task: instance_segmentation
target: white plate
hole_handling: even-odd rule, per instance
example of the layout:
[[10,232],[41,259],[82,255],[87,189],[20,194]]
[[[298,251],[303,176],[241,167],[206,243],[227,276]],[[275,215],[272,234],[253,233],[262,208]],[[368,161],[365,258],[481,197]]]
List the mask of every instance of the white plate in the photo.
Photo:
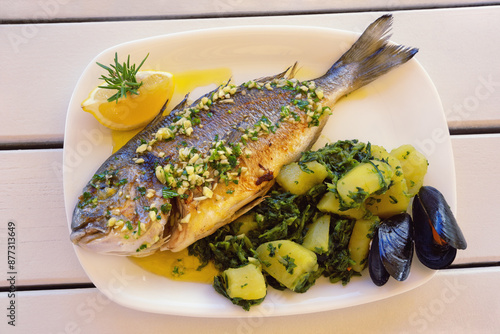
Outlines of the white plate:
[[[208,68],[229,67],[233,73],[233,82],[240,83],[247,80],[280,72],[296,61],[307,69],[308,75],[319,75],[325,72],[354,41],[358,34],[322,28],[287,26],[255,26],[205,30],[161,36],[125,43],[106,50],[100,54],[88,65],[78,82],[69,105],[65,136],[64,155],[64,186],[66,209],[69,226],[76,201],[84,186],[100,165],[111,153],[111,139],[109,131],[97,123],[92,116],[81,111],[80,104],[99,82],[101,70],[94,62],[109,64],[117,51],[123,58],[129,53],[134,60],[141,60],[146,53],[151,53],[144,67],[175,72]],[[331,284],[323,277],[305,294],[270,290],[264,303],[246,312],[215,292],[210,285],[172,281],[141,269],[126,258],[94,254],[75,247],[80,262],[94,284],[108,297],[118,303],[132,308],[151,312],[203,317],[272,316],[298,314],[335,309],[380,300],[412,289],[423,284],[433,276],[434,272],[423,267],[415,257],[410,276],[404,283],[391,279],[384,287],[376,287],[371,281],[366,270],[362,278],[355,278],[345,287],[340,284]],[[452,208],[456,210],[455,175],[451,145],[446,122],[438,94],[425,71],[414,58],[406,64],[349,96],[338,103],[316,147],[321,146],[327,141],[355,138],[384,146],[389,150],[402,144],[413,144],[427,156],[430,166],[425,182],[438,188],[444,193]],[[196,90],[199,95],[209,88]]]

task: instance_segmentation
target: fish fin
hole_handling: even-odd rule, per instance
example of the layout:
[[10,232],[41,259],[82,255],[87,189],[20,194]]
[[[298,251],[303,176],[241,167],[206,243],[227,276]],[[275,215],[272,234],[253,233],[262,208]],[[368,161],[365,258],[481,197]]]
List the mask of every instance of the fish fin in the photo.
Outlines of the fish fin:
[[185,108],[188,104],[189,98],[190,93],[187,93],[182,101],[178,103],[178,105],[172,110],[181,110]]
[[389,42],[391,25],[393,21],[392,15],[388,14],[381,17],[372,23],[352,46],[329,70],[324,77],[345,73],[348,71],[352,74],[350,78],[351,84],[349,85],[351,91],[366,85],[396,67],[407,62],[418,52],[417,48],[408,47],[394,44]]
[[258,79],[255,80],[255,82],[264,83],[277,79],[285,78],[290,79],[294,77],[298,69],[298,63],[296,62],[295,61],[294,65],[290,66],[285,70],[282,72],[272,76],[262,77]]
[[[152,124],[154,125],[155,124],[160,121],[165,117],[164,112],[170,100],[167,99],[167,100],[162,107],[160,111],[150,123],[148,126]],[[187,93],[182,101],[178,103],[179,104],[172,109],[173,110],[181,110],[185,108],[188,104],[189,97],[190,93]]]
[[150,123],[150,124],[154,124],[163,118],[163,115],[166,108],[170,100],[168,98],[158,113],[155,117]]
[[267,197],[260,197],[258,198],[241,208],[232,215],[234,216],[231,216],[231,221],[233,221],[245,214],[256,206],[263,202],[266,198]]
[[257,193],[251,197],[255,198],[254,199],[236,211],[229,219],[231,222],[235,220],[249,211],[256,206],[263,202],[267,197],[268,196],[264,196],[274,184],[274,180],[270,181],[268,184]]
[[300,69],[298,66],[298,62],[295,62],[295,64],[288,68],[286,72],[290,72],[285,76],[286,78],[287,79],[293,79],[297,73]]

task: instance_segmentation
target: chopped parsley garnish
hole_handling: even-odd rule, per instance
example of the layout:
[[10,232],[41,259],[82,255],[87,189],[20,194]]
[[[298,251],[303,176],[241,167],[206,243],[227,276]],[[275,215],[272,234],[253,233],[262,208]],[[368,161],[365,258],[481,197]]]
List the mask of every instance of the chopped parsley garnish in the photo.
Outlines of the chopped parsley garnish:
[[310,103],[306,100],[298,100],[294,99],[293,101],[292,99],[292,103],[298,107],[299,109],[304,110],[309,104]]
[[147,248],[147,244],[142,244],[136,251],[137,252],[141,252],[139,251],[143,250]]
[[141,234],[141,223],[139,220],[137,223],[138,227],[137,230],[137,235],[140,236]]
[[270,243],[267,246],[268,251],[269,249],[269,255],[270,257],[274,257],[275,255],[276,247],[275,247]]
[[165,186],[162,190],[162,197],[166,199],[167,199],[173,198],[178,196],[180,195],[176,192],[171,190],[166,187]]
[[78,208],[80,208],[81,209],[90,204],[92,204],[92,207],[96,207],[97,205],[97,198],[93,197],[91,193],[87,192],[84,192],[81,199],[79,205],[78,203]]
[[144,208],[145,211],[152,211],[156,213],[156,214],[158,213],[158,209],[156,207],[152,207],[146,206]]
[[138,196],[137,196],[133,199],[135,200],[145,195],[146,193],[146,188],[144,187],[137,187]]
[[170,203],[166,203],[162,205],[161,205],[160,209],[163,214],[165,214],[171,211],[172,205]]
[[133,227],[130,221],[126,221],[125,224],[125,225],[127,228],[127,229],[131,231],[132,229],[133,231]]
[[298,266],[295,263],[295,259],[290,257],[291,256],[287,255],[282,258],[283,260],[282,264],[284,265],[286,269],[289,274],[293,274],[294,268]]
[[120,186],[125,184],[129,181],[126,179],[122,179],[116,183],[115,184],[116,186]]
[[173,270],[172,271],[172,275],[176,277],[178,277],[184,274],[184,273],[180,267],[178,266],[174,266]]

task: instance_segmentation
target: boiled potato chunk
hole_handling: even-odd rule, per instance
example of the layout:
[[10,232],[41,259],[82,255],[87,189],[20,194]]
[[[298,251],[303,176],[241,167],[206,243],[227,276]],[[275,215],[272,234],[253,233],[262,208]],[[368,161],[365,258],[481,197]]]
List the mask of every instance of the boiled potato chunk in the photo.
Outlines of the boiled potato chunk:
[[317,207],[321,212],[325,212],[332,213],[343,216],[347,216],[351,218],[358,219],[363,218],[366,213],[365,209],[363,207],[347,209],[348,210],[341,210],[341,205],[340,200],[337,194],[332,192],[327,192],[321,199],[318,203]]
[[365,202],[365,208],[374,215],[378,216],[381,218],[388,218],[402,212],[406,212],[411,198],[407,195],[408,190],[405,178],[400,180],[395,180],[391,187],[383,194],[369,197]]
[[270,275],[286,287],[294,291],[296,287],[299,287],[304,281],[308,279],[310,274],[318,270],[317,258],[315,253],[303,246],[289,240],[279,240],[261,244],[256,250],[258,257],[262,264],[262,268]]
[[323,182],[323,181],[328,175],[327,169],[321,164],[315,161],[305,163],[308,169],[312,170],[313,173],[304,172],[296,162],[283,166],[277,178],[276,179],[279,185],[283,187],[287,191],[294,194],[299,195],[305,194],[311,188]]
[[382,194],[369,197],[365,202],[365,206],[372,214],[383,218],[387,218],[399,213],[406,211],[411,198],[408,195],[408,190],[402,166],[399,160],[387,152],[383,147],[374,145],[372,147],[372,154],[374,158],[385,161],[390,165],[394,172],[391,178],[391,184],[386,192]]
[[238,268],[231,268],[224,271],[227,287],[227,292],[230,298],[241,298],[247,300],[257,300],[265,297],[267,292],[266,283],[260,268],[250,262],[249,264]]
[[390,155],[384,147],[376,145],[371,145],[371,153],[373,157],[374,158],[380,160],[386,160]]
[[323,215],[314,222],[309,225],[308,230],[304,238],[302,245],[306,248],[316,253],[321,254],[328,252],[329,246],[329,239],[330,215]]
[[408,195],[413,196],[418,193],[419,189],[423,185],[424,177],[427,171],[428,162],[424,155],[418,151],[411,145],[403,145],[391,151],[390,154],[397,158],[401,163],[406,181],[408,189]]
[[242,216],[237,219],[232,223],[237,229],[237,234],[246,234],[250,231],[255,229],[258,227],[258,223],[255,219],[255,214],[251,213],[250,214],[246,214]]
[[391,180],[400,180],[404,178],[404,172],[402,168],[401,162],[395,157],[386,151],[386,149],[380,146],[372,145],[372,155],[375,159],[380,160],[385,162],[391,166],[393,172]]
[[393,173],[392,168],[387,163],[376,160],[372,160],[369,162],[359,164],[340,178],[337,183],[337,192],[344,203],[349,207],[359,207],[369,195],[388,187]]
[[371,242],[370,234],[372,233],[372,229],[378,220],[377,216],[370,219],[362,219],[356,221],[351,236],[348,247],[350,254],[351,259],[356,263],[352,265],[352,269],[357,272],[361,272],[364,268],[366,264],[366,260],[368,256],[369,250],[370,240]]

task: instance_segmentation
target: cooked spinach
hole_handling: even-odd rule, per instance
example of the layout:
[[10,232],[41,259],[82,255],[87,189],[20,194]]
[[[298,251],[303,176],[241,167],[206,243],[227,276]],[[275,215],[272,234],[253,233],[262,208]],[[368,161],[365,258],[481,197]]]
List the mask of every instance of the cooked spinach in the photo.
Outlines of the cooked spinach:
[[318,255],[319,266],[324,268],[323,275],[329,278],[330,282],[334,283],[342,281],[343,286],[347,284],[353,275],[359,275],[359,274],[350,269],[353,263],[349,255],[348,246],[351,234],[354,227],[355,220],[351,219],[332,219],[330,225],[330,236],[329,249],[326,254]]
[[[304,171],[308,171],[305,163],[313,161],[319,162],[327,168],[329,175],[323,184],[313,187],[304,195],[295,195],[285,191],[276,184],[261,203],[249,212],[255,218],[256,226],[244,234],[237,234],[242,224],[237,221],[219,229],[213,234],[198,241],[189,247],[189,253],[198,257],[202,263],[201,267],[205,266],[209,261],[213,261],[217,269],[221,271],[242,266],[249,262],[248,258],[256,257],[255,250],[259,245],[267,242],[286,239],[301,244],[307,231],[307,225],[323,214],[315,207],[324,194],[329,191],[336,191],[335,186],[336,181],[345,173],[360,163],[369,161],[371,154],[371,146],[354,140],[347,140],[330,144],[316,151],[304,152],[298,163]],[[351,277],[360,274],[351,270],[352,261],[349,256],[348,245],[355,221],[332,214],[330,225],[330,239],[328,252],[321,254],[317,254],[319,269],[307,277],[295,292],[303,292],[313,285],[318,277],[322,275],[329,278],[332,283],[341,281],[344,285],[348,283]],[[215,290],[230,299],[233,303],[242,307],[247,310],[253,305],[262,301],[248,301],[241,299],[232,299],[228,297],[223,276],[219,275],[215,278],[213,283]],[[268,285],[280,290],[286,288],[269,275],[264,273]],[[291,258],[284,263],[290,271],[293,271],[294,264]]]

